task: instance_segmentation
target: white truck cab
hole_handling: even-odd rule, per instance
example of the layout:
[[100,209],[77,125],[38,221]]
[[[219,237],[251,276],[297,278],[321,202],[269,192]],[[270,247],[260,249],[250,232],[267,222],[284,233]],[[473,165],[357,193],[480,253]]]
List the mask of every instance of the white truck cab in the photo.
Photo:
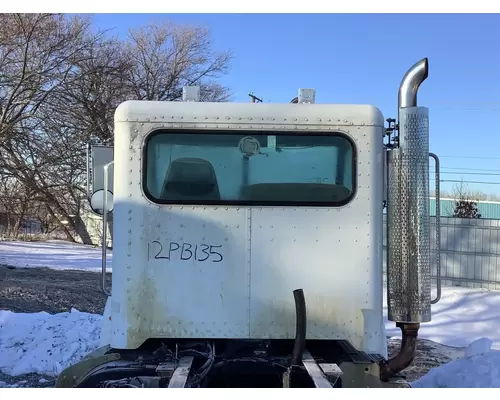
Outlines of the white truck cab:
[[[115,112],[114,147],[90,155],[89,177],[102,176],[88,185],[94,210],[104,215],[104,227],[111,211],[113,216],[113,251],[111,292],[102,284],[109,295],[104,314],[100,351],[86,360],[91,366],[75,375],[74,366],[60,376],[61,386],[128,386],[181,387],[255,386],[304,387],[408,386],[398,375],[413,359],[419,323],[430,320],[429,202],[428,165],[428,109],[416,106],[416,90],[428,74],[426,58],[410,68],[400,87],[399,126],[385,128],[383,115],[375,106],[352,104],[314,104],[314,90],[301,89],[296,102],[283,104],[197,102],[199,88],[186,87],[184,102],[125,101]],[[401,354],[388,361],[383,315],[383,209],[388,206],[388,299],[390,319],[398,323],[404,333]]]

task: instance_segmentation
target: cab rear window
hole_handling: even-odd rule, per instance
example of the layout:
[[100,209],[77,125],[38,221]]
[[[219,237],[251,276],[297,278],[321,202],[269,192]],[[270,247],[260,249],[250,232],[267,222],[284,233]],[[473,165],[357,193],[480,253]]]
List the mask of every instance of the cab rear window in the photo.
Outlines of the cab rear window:
[[185,133],[168,130],[153,132],[146,141],[143,184],[146,195],[155,203],[166,204],[292,205],[340,206],[348,203],[354,194],[356,172],[355,149],[352,141],[342,134],[302,134],[249,132]]

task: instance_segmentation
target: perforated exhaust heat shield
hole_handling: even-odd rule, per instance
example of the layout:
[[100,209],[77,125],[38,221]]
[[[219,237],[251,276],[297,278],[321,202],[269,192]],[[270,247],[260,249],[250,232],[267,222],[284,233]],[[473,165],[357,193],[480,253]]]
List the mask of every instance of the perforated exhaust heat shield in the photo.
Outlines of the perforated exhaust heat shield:
[[387,261],[388,315],[389,320],[397,322],[414,323],[427,322],[431,320],[430,254],[429,191],[429,129],[428,108],[411,106],[399,108],[399,147],[388,152],[388,193],[387,216]]

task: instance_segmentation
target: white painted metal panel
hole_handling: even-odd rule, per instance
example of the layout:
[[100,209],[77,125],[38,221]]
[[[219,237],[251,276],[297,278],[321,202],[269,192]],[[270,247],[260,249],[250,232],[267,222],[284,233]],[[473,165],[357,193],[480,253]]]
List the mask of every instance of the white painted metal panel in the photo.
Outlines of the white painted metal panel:
[[124,122],[136,122],[139,128],[141,123],[149,123],[172,124],[178,126],[202,128],[206,125],[217,124],[220,129],[232,124],[237,126],[250,125],[258,129],[263,125],[273,125],[284,124],[279,129],[300,125],[304,127],[323,126],[327,127],[340,126],[350,127],[354,130],[359,126],[384,126],[384,117],[378,109],[370,105],[348,104],[294,104],[288,103],[280,104],[258,103],[219,103],[197,102],[164,102],[131,100],[123,103],[115,110],[115,123]]
[[[126,102],[115,113],[115,169],[113,286],[111,304],[111,346],[118,348],[135,348],[148,338],[157,337],[264,338],[293,337],[295,320],[292,290],[304,288],[308,310],[308,338],[348,339],[358,349],[386,354],[382,315],[382,140],[383,118],[378,110],[370,106],[281,104],[261,106],[253,104]],[[355,200],[340,208],[302,208],[156,205],[146,198],[142,189],[142,147],[147,134],[156,129],[173,129],[177,132],[195,127],[206,129],[265,130],[310,131],[339,131],[353,139],[357,146],[357,184]],[[216,253],[206,259],[208,246],[222,255],[223,261]]]
[[295,334],[295,311],[293,290],[300,288],[304,290],[308,316],[307,339],[347,339],[358,349],[385,354],[385,340],[382,315],[382,167],[382,146],[376,129],[369,128],[363,141],[358,140],[358,161],[357,192],[355,197],[347,206],[336,208],[271,208],[265,207],[253,209],[252,216],[251,323],[251,337],[293,338]]
[[[115,248],[129,248],[128,252],[115,252],[113,265],[119,264],[114,270],[124,270],[123,276],[113,280],[113,293],[120,295],[117,288],[122,287],[128,296],[122,300],[119,318],[124,322],[120,330],[125,331],[126,342],[119,345],[134,348],[150,337],[248,337],[249,273],[247,259],[247,209],[236,209],[192,207],[150,207],[144,200],[129,206],[131,220],[129,226],[131,232],[121,232],[115,240]],[[138,224],[133,224],[136,217]]]

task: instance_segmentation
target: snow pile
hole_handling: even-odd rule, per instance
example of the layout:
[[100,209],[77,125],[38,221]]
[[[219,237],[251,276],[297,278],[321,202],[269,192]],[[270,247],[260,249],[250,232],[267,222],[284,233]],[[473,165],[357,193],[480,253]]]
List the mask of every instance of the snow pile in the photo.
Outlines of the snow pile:
[[27,381],[23,381],[17,382],[13,384],[9,384],[5,382],[0,380],[0,388],[14,388],[23,387],[24,384],[28,382]]
[[[47,267],[52,269],[65,270],[70,269],[77,270],[96,271],[101,271],[101,249],[92,246],[62,241],[55,240],[43,242],[27,242],[5,241],[0,242],[0,264],[3,264],[16,267],[31,268]],[[112,255],[109,249],[107,253],[108,272],[111,272]]]
[[83,313],[73,309],[69,312],[52,315],[45,312],[26,314],[7,311],[0,311],[0,369],[3,373],[13,376],[30,373],[38,373],[56,376],[66,367],[82,359],[85,355],[99,347],[100,330],[102,315]]
[[[492,349],[500,351],[500,315],[498,311],[500,307],[500,291],[490,291],[486,289],[473,289],[462,287],[443,287],[441,300],[436,304],[432,304],[432,318],[431,322],[421,324],[418,334],[418,338],[427,339],[448,346],[465,348],[471,343],[482,338],[489,338],[492,342]],[[386,293],[384,293],[384,311],[386,335],[396,339],[401,338],[401,330],[396,327],[395,323],[387,320],[387,314]]]
[[491,350],[492,341],[490,339],[482,338],[470,344],[465,352],[465,357],[442,365],[429,371],[426,375],[411,384],[413,388],[500,388],[500,352]]

